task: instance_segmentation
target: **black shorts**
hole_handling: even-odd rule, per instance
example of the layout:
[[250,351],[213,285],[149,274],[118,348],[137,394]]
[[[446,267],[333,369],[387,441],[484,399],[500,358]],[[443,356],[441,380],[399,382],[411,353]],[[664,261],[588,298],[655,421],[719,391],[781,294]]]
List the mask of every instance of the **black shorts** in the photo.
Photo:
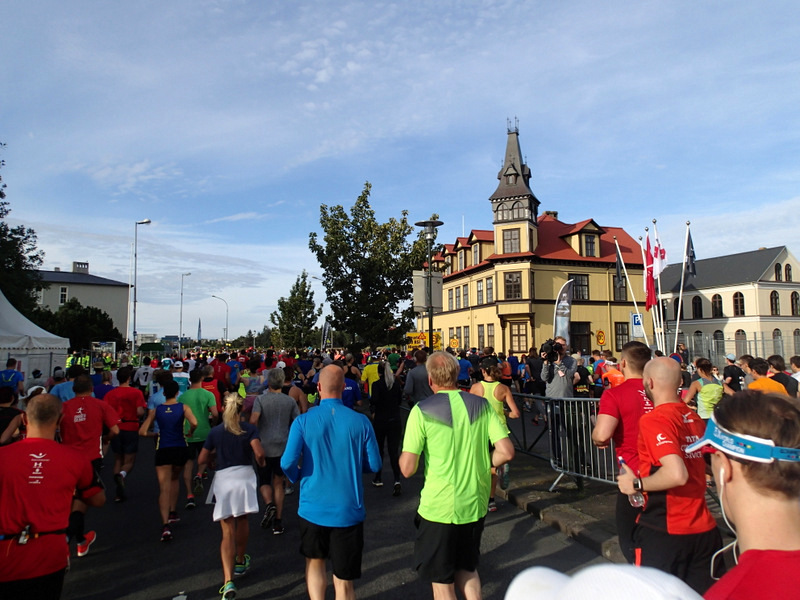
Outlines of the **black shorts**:
[[183,467],[188,459],[188,447],[168,447],[157,449],[155,455],[155,466],[170,466]]
[[111,439],[111,448],[114,453],[118,455],[133,454],[137,453],[139,442],[139,435],[138,431],[134,431],[120,430],[119,434]]
[[205,443],[204,441],[187,441],[188,448],[187,459],[190,460],[196,460],[203,448]]
[[364,542],[363,537],[363,522],[349,527],[327,527],[314,524],[300,517],[301,554],[307,558],[314,559],[331,559],[333,574],[341,580],[353,580],[361,577],[361,567]]
[[280,465],[281,457],[266,457],[265,462],[265,467],[257,467],[258,479],[258,486],[272,485],[274,477],[283,477],[284,475]]
[[414,564],[422,580],[433,583],[453,584],[457,570],[473,572],[478,568],[480,553],[480,545],[484,524],[483,516],[477,521],[465,524],[445,524],[428,521],[417,514],[414,521],[417,529],[414,553]]

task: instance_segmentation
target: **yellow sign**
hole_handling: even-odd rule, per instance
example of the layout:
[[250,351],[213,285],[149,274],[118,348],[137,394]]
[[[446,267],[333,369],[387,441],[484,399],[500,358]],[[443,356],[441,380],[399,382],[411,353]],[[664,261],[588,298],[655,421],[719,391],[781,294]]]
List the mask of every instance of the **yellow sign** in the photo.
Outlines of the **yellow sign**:
[[459,342],[458,338],[454,338],[456,337],[452,338],[451,338],[449,343],[450,347],[451,348],[455,349],[456,348],[459,346]]
[[598,330],[596,334],[596,340],[598,345],[603,346],[604,346],[606,342],[605,337],[605,332],[602,330]]
[[[429,334],[426,332],[410,332],[406,334],[407,346],[410,350],[420,349],[422,347],[427,347],[429,342]],[[433,341],[433,349],[436,351],[440,351],[443,349],[442,345],[441,332],[434,332]]]

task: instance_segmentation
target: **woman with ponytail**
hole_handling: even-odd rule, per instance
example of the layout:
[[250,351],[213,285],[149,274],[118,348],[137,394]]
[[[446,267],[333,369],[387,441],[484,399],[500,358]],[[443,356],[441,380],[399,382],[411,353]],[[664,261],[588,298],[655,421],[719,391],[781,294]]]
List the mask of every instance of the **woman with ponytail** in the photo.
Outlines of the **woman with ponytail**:
[[216,497],[213,519],[221,523],[222,539],[220,548],[224,579],[220,593],[224,599],[236,598],[236,589],[232,576],[244,574],[250,567],[250,556],[245,553],[249,532],[248,514],[258,513],[257,484],[255,472],[252,465],[254,456],[260,467],[265,465],[265,456],[256,427],[240,420],[244,400],[238,393],[230,392],[224,395],[224,410],[221,424],[211,429],[198,459],[199,464],[208,464],[211,452],[215,452],[217,469],[209,491],[208,504]]

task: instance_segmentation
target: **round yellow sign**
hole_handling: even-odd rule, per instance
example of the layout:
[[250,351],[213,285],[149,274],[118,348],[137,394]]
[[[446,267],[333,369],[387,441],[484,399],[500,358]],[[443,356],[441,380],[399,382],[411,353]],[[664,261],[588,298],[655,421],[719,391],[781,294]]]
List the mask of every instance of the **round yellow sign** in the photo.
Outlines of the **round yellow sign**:
[[596,334],[596,340],[598,345],[603,346],[604,346],[606,342],[605,337],[605,332],[602,330],[598,330]]

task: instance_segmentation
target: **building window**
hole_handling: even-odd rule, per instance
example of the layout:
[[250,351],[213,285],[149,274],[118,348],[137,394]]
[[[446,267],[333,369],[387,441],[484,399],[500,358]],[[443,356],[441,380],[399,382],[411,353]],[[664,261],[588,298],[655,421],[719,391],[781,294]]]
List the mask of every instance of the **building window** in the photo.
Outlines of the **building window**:
[[595,247],[596,237],[593,235],[585,235],[585,256],[590,257],[596,257],[596,251]]
[[503,253],[516,253],[520,252],[520,229],[509,229],[503,231]]
[[773,340],[773,350],[774,354],[782,355],[784,354],[783,350],[782,331],[779,329],[774,329],[772,334]]
[[459,342],[459,346],[461,346],[461,339],[462,341],[461,334],[462,330],[461,327],[457,327],[455,333],[455,337],[458,341]]
[[59,301],[59,305],[63,305],[67,303],[68,299],[68,287],[66,286],[61,286],[60,288]]
[[493,279],[494,278],[490,277],[486,279],[486,303],[494,303],[493,294]]
[[747,337],[745,331],[740,329],[735,332],[735,348],[737,356],[741,356],[747,353]]
[[780,316],[780,304],[779,295],[777,291],[772,291],[770,295],[770,307],[772,316]]
[[521,219],[525,218],[525,210],[523,204],[520,202],[516,202],[512,207],[512,219]]
[[448,329],[448,342],[454,338],[455,334],[455,329],[451,327],[451,328]]
[[520,299],[522,298],[521,289],[521,272],[510,272],[504,274],[505,288],[505,300]]
[[463,329],[463,344],[462,348],[466,349],[470,348],[470,327],[468,326],[464,326]]
[[455,289],[455,306],[456,310],[462,309],[461,308],[461,288],[462,287],[458,286]]
[[454,309],[453,293],[453,289],[452,288],[448,290],[448,310],[451,311]]
[[480,352],[485,346],[485,334],[484,336],[485,326],[483,325],[477,325],[478,331],[477,348]]
[[724,335],[721,330],[715,330],[713,334],[714,348],[714,352],[717,354],[725,354]]
[[702,319],[703,317],[702,302],[702,298],[699,296],[694,296],[692,299],[692,319]]
[[483,280],[478,280],[476,283],[476,291],[477,299],[476,297],[477,305],[482,305],[483,303]]
[[463,270],[465,266],[464,263],[464,259],[465,259],[463,250],[460,250],[458,254],[458,269],[459,271]]
[[574,321],[570,323],[570,338],[571,350],[577,350],[587,356],[592,345],[591,335],[592,337],[591,322],[576,322]]
[[785,266],[785,281],[788,282],[792,282],[792,272],[791,265],[787,264]]
[[615,275],[613,275],[613,297],[614,301],[627,301],[627,284],[626,279],[624,275],[619,278]]
[[718,294],[714,294],[712,297],[712,318],[723,318],[722,297]]
[[464,309],[469,307],[469,289],[468,284],[464,284],[462,288],[463,305]]
[[37,305],[43,305],[44,303],[44,290],[42,289],[38,289],[40,290],[36,290],[36,301]]
[[479,264],[481,260],[480,255],[480,246],[477,242],[472,248],[473,265],[477,265]]
[[623,346],[630,341],[629,330],[629,324],[626,322],[615,322],[615,352],[620,352]]
[[504,221],[508,220],[508,210],[505,204],[500,204],[497,209],[497,221]]
[[487,346],[494,348],[495,344],[494,331],[494,324],[487,324]]
[[745,316],[745,306],[744,297],[741,292],[736,292],[733,297],[734,316]]
[[568,279],[573,279],[573,300],[589,300],[589,276],[585,274],[569,274]]
[[794,354],[796,355],[800,355],[800,329],[795,329],[793,333],[794,345]]
[[782,266],[780,263],[776,263],[775,268],[775,281],[779,282],[782,281]]
[[791,312],[792,316],[800,316],[800,293],[796,292],[796,291],[791,293]]
[[510,330],[511,340],[510,338],[511,350],[515,352],[526,352],[528,348],[527,343],[527,323],[511,323]]
[[[683,319],[683,307],[680,298],[676,298],[673,302],[673,311],[675,316],[675,320]],[[679,316],[679,309],[681,314]]]

